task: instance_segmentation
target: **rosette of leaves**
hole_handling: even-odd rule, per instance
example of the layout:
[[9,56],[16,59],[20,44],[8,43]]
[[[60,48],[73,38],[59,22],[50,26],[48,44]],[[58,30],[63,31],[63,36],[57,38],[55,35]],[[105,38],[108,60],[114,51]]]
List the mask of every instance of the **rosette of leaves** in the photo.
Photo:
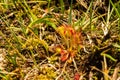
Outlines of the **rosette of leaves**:
[[56,31],[57,31],[57,32],[60,36],[61,37],[61,41],[60,45],[56,47],[56,52],[57,52],[61,55],[60,59],[61,57],[61,61],[65,62],[64,61],[72,62],[73,59],[78,52],[78,50],[82,45],[82,37],[81,32],[76,31],[72,26],[66,25],[62,24],[64,25],[58,27]]

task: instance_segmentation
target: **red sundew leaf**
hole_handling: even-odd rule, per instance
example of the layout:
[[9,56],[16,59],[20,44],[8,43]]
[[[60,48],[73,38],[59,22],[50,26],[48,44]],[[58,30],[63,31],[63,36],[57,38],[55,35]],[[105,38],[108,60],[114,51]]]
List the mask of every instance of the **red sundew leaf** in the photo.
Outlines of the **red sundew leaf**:
[[64,55],[66,56],[61,56],[61,61],[64,62],[68,59],[68,55]]
[[63,24],[64,29],[65,30],[64,33],[66,35],[70,34],[68,35],[72,35],[76,32],[75,31],[70,25]]
[[74,58],[75,54],[75,52],[71,52],[70,57]]
[[68,31],[66,30],[64,30],[64,35],[67,35],[68,33]]
[[61,50],[60,54],[63,55],[67,54],[67,51],[65,50]]
[[65,53],[67,54],[61,55],[61,61],[63,62],[67,60],[69,56],[69,54]]
[[69,30],[72,36],[73,35],[75,34],[75,30],[71,27],[69,27]]
[[78,45],[82,44],[82,37],[80,33],[75,33],[73,36],[73,40],[72,38],[73,44]]
[[79,73],[75,73],[74,78],[74,80],[79,80],[80,78],[80,77]]
[[78,38],[79,40],[78,44],[82,44],[83,40],[83,38],[81,32],[78,32],[80,33],[76,33],[78,34]]

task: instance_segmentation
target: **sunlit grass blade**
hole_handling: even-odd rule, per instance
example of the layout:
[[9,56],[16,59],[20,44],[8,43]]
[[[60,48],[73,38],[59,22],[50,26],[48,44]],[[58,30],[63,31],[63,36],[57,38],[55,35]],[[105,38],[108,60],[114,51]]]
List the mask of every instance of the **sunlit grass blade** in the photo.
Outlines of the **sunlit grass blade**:
[[28,16],[31,21],[32,22],[37,19],[37,16],[33,14],[31,10],[25,0],[24,1],[23,0],[24,4],[19,0],[19,2],[20,4],[28,15]]
[[118,61],[110,55],[105,53],[102,53],[101,55],[106,57],[115,62]]
[[30,14],[30,17],[32,17],[32,21],[36,20],[37,18],[37,16],[33,14],[31,10],[25,0],[24,1],[24,3],[27,9]]
[[[81,24],[83,25],[82,30],[83,30],[88,27],[88,26],[90,23],[90,19],[87,20],[83,22],[85,23]],[[103,14],[101,15],[96,17],[92,19],[92,22],[94,22],[100,18],[106,15],[107,14]]]
[[116,5],[111,1],[113,0],[110,0],[110,2],[115,10],[115,11],[119,18],[120,18],[120,14],[117,8],[116,9]]
[[[93,5],[93,0],[92,0],[89,5],[88,10],[87,8],[86,12],[83,11],[82,17],[75,22],[74,25],[75,27],[79,27],[76,29],[82,28],[83,31],[86,27],[88,27],[89,24],[92,30],[92,23],[96,21],[100,18],[106,15],[107,14],[98,15],[96,18],[94,15],[95,13],[93,9],[92,11]],[[91,15],[88,15],[89,14]],[[89,18],[89,16],[90,16],[90,17]]]
[[[56,30],[57,27],[56,26],[54,23],[55,22],[50,21],[50,19],[48,18],[41,18],[39,19],[38,19],[32,22],[28,25],[28,28],[32,28],[33,25],[41,23],[44,23],[51,26],[52,28]],[[27,28],[26,33],[28,33],[28,29]]]
[[14,68],[18,66],[17,65],[16,59],[17,55],[16,54],[11,56],[9,53],[6,57],[8,61],[14,65]]
[[62,14],[64,14],[65,6],[64,5],[64,1],[62,0],[60,0],[60,3],[61,7],[60,5]]
[[71,0],[70,5],[70,10],[68,22],[69,25],[72,25],[72,11],[73,3],[72,5],[73,1],[74,0]]
[[90,4],[90,26],[92,31],[92,19],[94,14],[93,11],[92,7],[93,5],[93,0],[92,0]]
[[48,6],[48,12],[50,12],[50,6],[51,0],[47,0],[48,2],[47,8]]
[[[110,0],[110,2],[112,5],[116,13],[119,18],[119,22],[118,26],[120,26],[120,17],[119,6],[117,9],[116,5],[111,1],[113,0]],[[119,0],[117,5],[119,5],[120,1]]]
[[6,74],[2,73],[2,70],[0,70],[0,78],[7,80],[8,80],[8,78]]

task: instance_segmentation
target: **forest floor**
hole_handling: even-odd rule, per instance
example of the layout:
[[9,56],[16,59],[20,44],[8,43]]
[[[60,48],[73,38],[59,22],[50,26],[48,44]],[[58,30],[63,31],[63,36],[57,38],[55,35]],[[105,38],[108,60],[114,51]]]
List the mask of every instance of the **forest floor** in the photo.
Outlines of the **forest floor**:
[[119,7],[120,1],[116,1],[112,2],[112,0],[102,2],[101,0],[74,0],[69,2],[68,0],[33,0],[22,0],[24,1],[16,0],[1,0],[0,3],[0,79],[3,80],[119,80],[120,78],[120,12]]

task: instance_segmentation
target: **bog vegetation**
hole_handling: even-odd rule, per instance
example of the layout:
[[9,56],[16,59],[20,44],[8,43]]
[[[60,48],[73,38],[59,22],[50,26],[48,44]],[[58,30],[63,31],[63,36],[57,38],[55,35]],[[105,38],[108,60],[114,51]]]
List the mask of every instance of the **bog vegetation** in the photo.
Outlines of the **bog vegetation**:
[[120,78],[120,4],[120,0],[0,0],[0,80],[119,80]]

